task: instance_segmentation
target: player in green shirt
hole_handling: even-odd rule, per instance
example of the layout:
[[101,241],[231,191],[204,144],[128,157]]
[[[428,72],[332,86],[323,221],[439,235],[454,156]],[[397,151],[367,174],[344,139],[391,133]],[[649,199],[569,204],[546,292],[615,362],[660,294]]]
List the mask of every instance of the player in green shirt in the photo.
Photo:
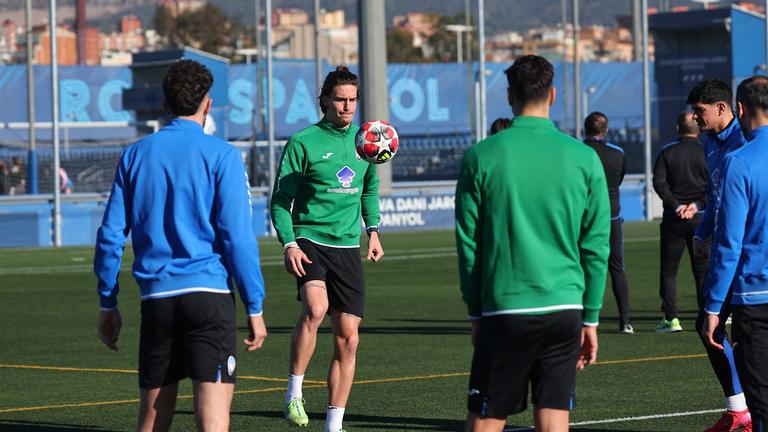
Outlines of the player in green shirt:
[[507,416],[526,410],[529,381],[532,388],[536,431],[566,431],[575,388],[575,370],[596,361],[598,317],[605,288],[610,228],[610,209],[606,179],[600,160],[593,149],[557,130],[548,115],[555,96],[552,65],[540,56],[522,56],[506,71],[509,87],[509,100],[515,116],[510,127],[478,143],[467,151],[462,163],[456,191],[456,231],[461,289],[470,316],[475,349],[469,385],[467,431],[502,431]]
[[359,325],[364,313],[364,282],[359,243],[362,216],[369,236],[367,258],[375,262],[384,255],[378,236],[379,211],[378,204],[378,180],[374,165],[360,159],[355,150],[354,137],[359,127],[352,125],[359,93],[357,76],[343,66],[326,76],[319,99],[324,116],[322,120],[292,136],[284,148],[278,177],[275,182],[271,205],[271,216],[280,241],[284,248],[286,270],[295,276],[303,308],[293,333],[287,393],[285,399],[285,417],[291,425],[306,426],[309,421],[303,406],[302,387],[303,377],[316,346],[317,332],[327,313],[331,318],[335,349],[328,376],[329,398],[325,432],[338,432],[342,430],[342,419],[354,377]]

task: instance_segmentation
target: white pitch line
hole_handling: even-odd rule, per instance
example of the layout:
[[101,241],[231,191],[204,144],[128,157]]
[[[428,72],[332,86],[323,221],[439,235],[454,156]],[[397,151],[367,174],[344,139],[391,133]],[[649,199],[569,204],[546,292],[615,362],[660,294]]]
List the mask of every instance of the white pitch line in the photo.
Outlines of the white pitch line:
[[[706,410],[683,412],[672,413],[620,418],[597,420],[574,422],[570,423],[569,426],[584,426],[602,424],[607,424],[625,422],[651,420],[665,418],[669,418],[700,415],[705,414],[721,413],[724,409],[714,409],[710,410]],[[531,431],[534,429],[530,427],[528,428],[512,428],[504,429],[504,432],[514,432]]]

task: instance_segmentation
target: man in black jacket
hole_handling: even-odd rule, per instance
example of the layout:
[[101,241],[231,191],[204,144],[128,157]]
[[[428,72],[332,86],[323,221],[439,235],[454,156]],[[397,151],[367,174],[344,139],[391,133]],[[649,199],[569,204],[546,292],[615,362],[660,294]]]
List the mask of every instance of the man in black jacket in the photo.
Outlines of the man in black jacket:
[[661,246],[660,291],[664,320],[655,331],[662,333],[683,331],[678,318],[676,284],[676,276],[682,256],[687,246],[689,252],[700,305],[701,305],[702,286],[707,270],[708,256],[694,255],[693,250],[693,238],[696,227],[701,220],[701,212],[706,206],[707,168],[704,147],[698,140],[699,128],[691,112],[683,112],[678,116],[677,123],[678,140],[663,147],[657,157],[654,170],[653,186],[663,203],[663,218],[660,226]]
[[596,151],[602,163],[607,181],[611,210],[610,252],[608,265],[613,293],[616,299],[619,313],[619,333],[630,334],[635,332],[629,321],[629,285],[625,274],[623,254],[623,234],[622,229],[623,219],[621,215],[619,187],[623,180],[625,173],[625,154],[622,148],[607,142],[605,138],[608,130],[608,119],[606,115],[600,112],[591,112],[584,121],[584,129],[586,138],[584,142]]

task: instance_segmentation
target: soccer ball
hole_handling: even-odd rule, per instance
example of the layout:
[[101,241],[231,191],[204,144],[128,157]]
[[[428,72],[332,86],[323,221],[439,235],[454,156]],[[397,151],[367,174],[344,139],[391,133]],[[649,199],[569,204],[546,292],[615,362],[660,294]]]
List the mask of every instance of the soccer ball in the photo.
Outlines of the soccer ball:
[[394,127],[388,122],[381,120],[376,120],[365,122],[360,128],[355,137],[355,145],[357,153],[360,158],[370,163],[377,164],[386,163],[394,157],[399,147],[399,137]]

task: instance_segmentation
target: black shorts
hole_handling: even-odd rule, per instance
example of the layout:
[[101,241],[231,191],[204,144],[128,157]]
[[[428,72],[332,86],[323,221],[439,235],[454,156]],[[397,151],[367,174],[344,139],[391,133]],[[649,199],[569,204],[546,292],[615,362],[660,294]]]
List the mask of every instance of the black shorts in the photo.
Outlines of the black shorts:
[[535,407],[568,410],[572,409],[575,389],[576,367],[580,345],[582,321],[582,312],[578,310],[568,310],[542,315],[502,315],[480,318],[479,323],[479,332],[473,357],[468,396],[468,410],[485,417],[502,418],[524,411],[527,406],[529,381],[532,388],[532,401]]
[[236,338],[235,303],[233,295],[217,293],[194,292],[174,297],[145,300],[141,302],[141,323],[139,357],[139,383],[141,389],[152,389],[171,384],[187,377],[199,381],[235,383],[236,377]]
[[298,239],[297,243],[301,249],[313,263],[303,265],[307,275],[297,279],[297,286],[299,290],[297,300],[301,301],[301,288],[307,281],[318,280],[325,280],[329,303],[329,309],[352,314],[362,318],[364,314],[365,284],[359,247],[349,248],[337,248],[319,245],[305,239]]

